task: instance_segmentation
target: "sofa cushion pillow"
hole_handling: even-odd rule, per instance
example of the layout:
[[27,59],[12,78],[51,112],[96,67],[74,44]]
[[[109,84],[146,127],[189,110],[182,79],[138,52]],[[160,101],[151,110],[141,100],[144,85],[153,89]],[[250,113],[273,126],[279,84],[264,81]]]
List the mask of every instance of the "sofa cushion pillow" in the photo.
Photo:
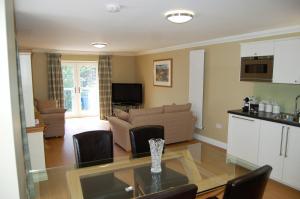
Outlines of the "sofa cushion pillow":
[[190,111],[191,107],[191,103],[186,103],[188,104],[178,105],[165,105],[164,108],[164,112],[166,113],[179,112]]
[[134,117],[146,115],[150,115],[159,114],[163,113],[163,107],[154,107],[156,108],[140,109],[130,109],[129,114],[129,121],[132,121]]
[[117,117],[122,120],[127,121],[129,121],[129,114],[127,112],[120,110],[116,111],[115,112],[116,117]]

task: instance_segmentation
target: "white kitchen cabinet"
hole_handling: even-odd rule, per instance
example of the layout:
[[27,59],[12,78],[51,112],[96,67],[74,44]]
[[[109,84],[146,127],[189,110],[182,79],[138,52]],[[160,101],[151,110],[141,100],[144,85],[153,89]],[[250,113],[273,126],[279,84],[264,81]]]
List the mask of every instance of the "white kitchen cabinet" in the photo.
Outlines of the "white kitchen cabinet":
[[271,166],[272,166],[273,169],[271,173],[271,178],[278,180],[282,179],[283,162],[284,158],[284,142],[286,126],[282,124],[266,121],[261,121],[260,135],[259,156],[259,166],[262,166],[267,164]]
[[298,127],[291,126],[287,126],[286,134],[285,147],[283,168],[283,176],[282,181],[288,185],[289,185],[299,190],[300,190],[300,128]]
[[256,165],[258,164],[258,158],[259,140],[259,136],[260,120],[255,119],[238,115],[231,114],[229,115],[228,134],[228,149],[227,149],[229,154],[243,160]]
[[299,38],[297,39],[278,40],[274,41],[274,50],[275,48],[274,56],[273,77],[273,83],[283,83],[296,84],[300,84],[300,40]]
[[267,56],[274,55],[274,41],[272,40],[268,41],[264,41],[247,43],[242,43],[241,46],[241,57],[245,57],[262,56]]

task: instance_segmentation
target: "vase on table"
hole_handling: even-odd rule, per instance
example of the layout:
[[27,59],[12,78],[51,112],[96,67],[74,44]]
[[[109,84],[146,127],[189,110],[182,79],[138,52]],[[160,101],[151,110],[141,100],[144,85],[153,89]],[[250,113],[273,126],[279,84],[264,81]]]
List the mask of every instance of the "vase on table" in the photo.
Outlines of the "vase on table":
[[152,163],[151,168],[151,172],[154,173],[160,173],[161,171],[161,161],[162,153],[164,146],[164,140],[159,138],[160,139],[150,139],[149,141],[151,156]]

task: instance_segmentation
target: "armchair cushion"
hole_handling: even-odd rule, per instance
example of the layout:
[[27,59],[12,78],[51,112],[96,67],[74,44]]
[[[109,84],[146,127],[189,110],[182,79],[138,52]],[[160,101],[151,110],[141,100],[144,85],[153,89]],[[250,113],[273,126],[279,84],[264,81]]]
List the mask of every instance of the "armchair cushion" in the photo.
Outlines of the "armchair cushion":
[[41,112],[43,110],[51,108],[57,108],[57,101],[55,100],[45,100],[41,101],[43,100],[38,100],[37,103],[37,109]]
[[49,108],[47,109],[43,109],[39,112],[42,114],[59,113],[65,113],[66,111],[66,109],[62,108]]

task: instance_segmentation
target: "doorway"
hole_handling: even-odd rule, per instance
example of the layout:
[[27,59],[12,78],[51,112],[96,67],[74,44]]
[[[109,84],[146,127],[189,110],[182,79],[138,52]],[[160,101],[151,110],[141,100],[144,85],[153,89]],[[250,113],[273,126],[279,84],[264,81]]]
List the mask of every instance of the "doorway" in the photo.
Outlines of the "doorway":
[[66,110],[67,108],[66,115],[67,118],[76,117],[82,117],[99,116],[99,90],[98,71],[98,67],[97,62],[90,62],[68,61],[62,61],[62,67],[64,87],[64,103]]

